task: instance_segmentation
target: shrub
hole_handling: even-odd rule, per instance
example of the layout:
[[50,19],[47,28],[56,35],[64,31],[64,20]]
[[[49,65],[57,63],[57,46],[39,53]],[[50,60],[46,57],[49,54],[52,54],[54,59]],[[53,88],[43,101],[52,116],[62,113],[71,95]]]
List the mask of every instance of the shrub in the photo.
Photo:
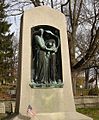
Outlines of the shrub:
[[98,87],[97,87],[90,89],[88,95],[95,95],[95,96],[99,95],[99,91]]

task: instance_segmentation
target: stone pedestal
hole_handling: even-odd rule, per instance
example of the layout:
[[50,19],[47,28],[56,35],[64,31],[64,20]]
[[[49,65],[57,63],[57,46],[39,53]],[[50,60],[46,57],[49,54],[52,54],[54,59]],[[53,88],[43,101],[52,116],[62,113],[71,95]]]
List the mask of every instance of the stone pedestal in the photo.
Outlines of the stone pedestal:
[[[18,112],[19,110],[19,115],[14,118],[11,119],[14,120],[27,120],[31,118],[31,120],[78,120],[92,120],[92,119],[76,112],[75,107],[73,95],[72,90],[71,76],[70,67],[69,51],[68,44],[67,36],[66,23],[65,16],[61,13],[55,10],[45,6],[41,7],[41,6],[24,12],[23,18],[22,21],[22,33],[21,37],[22,37],[21,41],[22,45],[21,56],[21,71],[20,76],[21,74],[19,86],[21,88],[17,89],[20,91],[18,93],[19,97],[17,100]],[[29,85],[31,81],[31,28],[39,25],[44,25],[51,26],[58,29],[60,33],[61,47],[62,68],[63,80],[64,85],[63,88],[40,88],[32,89]],[[33,109],[34,112],[36,112],[36,116],[35,117],[27,115],[27,109],[29,105],[31,105]]]
[[[14,120],[92,120],[92,118],[90,118],[77,112],[70,112],[62,113],[64,112],[60,112],[58,113],[44,113],[38,114],[34,117],[30,117],[19,115],[15,117]],[[13,119],[9,119],[12,120],[13,120]]]

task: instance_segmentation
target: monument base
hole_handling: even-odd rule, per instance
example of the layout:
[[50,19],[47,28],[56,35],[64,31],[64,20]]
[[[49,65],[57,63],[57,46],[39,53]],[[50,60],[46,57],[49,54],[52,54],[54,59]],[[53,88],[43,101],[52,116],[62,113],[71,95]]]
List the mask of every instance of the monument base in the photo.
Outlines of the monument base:
[[10,119],[11,120],[93,120],[93,119],[84,115],[77,112],[61,112],[57,113],[42,113],[35,115],[37,116],[31,117],[27,116],[19,115],[14,118]]

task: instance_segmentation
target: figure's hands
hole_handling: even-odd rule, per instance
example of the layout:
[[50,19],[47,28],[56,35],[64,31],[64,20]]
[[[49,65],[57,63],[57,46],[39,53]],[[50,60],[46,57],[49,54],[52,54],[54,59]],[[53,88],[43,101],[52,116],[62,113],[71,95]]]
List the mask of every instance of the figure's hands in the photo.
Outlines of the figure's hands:
[[57,48],[53,47],[52,49],[53,50],[51,51],[56,53],[57,52]]
[[57,48],[55,48],[54,52],[55,50],[55,54],[57,52]]
[[58,49],[56,47],[46,48],[48,47],[44,48],[48,51],[55,53],[56,53]]

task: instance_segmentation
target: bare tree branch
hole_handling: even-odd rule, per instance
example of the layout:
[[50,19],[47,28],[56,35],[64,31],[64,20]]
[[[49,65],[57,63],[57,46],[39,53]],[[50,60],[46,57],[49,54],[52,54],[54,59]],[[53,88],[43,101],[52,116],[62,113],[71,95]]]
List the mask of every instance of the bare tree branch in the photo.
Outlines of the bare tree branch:
[[97,44],[99,40],[99,27],[96,32],[96,33],[93,44],[92,44],[86,52],[85,56],[78,62],[72,67],[75,69],[79,69],[79,68],[84,66],[82,65],[84,65],[88,62],[91,57],[93,57],[93,56],[98,48],[99,48],[99,45]]
[[61,4],[61,11],[63,14],[63,7],[67,5],[70,1],[71,0],[68,0],[65,4]]
[[73,25],[72,20],[73,22],[72,18],[72,14],[71,5],[71,0],[69,0],[69,7],[70,15],[70,19],[71,27]]
[[80,15],[83,2],[83,0],[81,0],[78,12],[76,20],[76,24],[78,24],[78,20]]
[[97,20],[97,18],[99,15],[99,13],[96,14],[95,3],[94,4],[94,12],[95,16],[94,20],[91,31],[91,38],[90,45],[93,44],[94,34],[95,25]]

